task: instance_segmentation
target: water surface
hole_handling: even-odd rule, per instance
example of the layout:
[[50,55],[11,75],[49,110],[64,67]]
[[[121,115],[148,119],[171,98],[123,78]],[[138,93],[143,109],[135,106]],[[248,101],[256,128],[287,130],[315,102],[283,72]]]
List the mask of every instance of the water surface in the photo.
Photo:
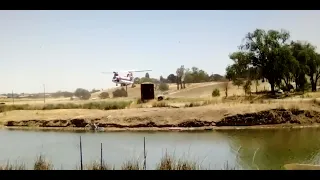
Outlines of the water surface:
[[8,130],[0,130],[0,163],[4,164],[8,162],[24,162],[27,166],[31,167],[37,155],[43,154],[54,164],[55,168],[64,169],[73,169],[80,164],[79,137],[82,136],[83,150],[83,163],[89,163],[95,160],[100,161],[100,144],[103,143],[103,159],[110,164],[114,165],[119,169],[124,161],[139,158],[142,163],[143,151],[143,138],[146,137],[147,165],[147,169],[154,169],[161,158],[166,152],[173,154],[178,158],[182,158],[197,161],[203,168],[216,169],[224,169],[226,165],[240,169],[282,169],[284,164],[289,163],[311,163],[315,164],[319,163],[320,137],[320,128],[307,128],[305,129],[288,129],[268,130],[264,129],[256,130],[251,129],[245,130],[230,130],[206,132],[89,132],[71,132]]

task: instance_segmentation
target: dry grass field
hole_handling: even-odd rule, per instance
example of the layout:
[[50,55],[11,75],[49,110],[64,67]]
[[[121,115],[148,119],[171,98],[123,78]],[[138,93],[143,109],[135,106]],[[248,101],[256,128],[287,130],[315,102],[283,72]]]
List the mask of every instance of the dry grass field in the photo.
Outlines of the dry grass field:
[[[168,84],[169,86],[169,90],[165,93],[170,94],[176,94],[180,96],[179,94],[185,92],[183,91],[188,91],[194,89],[196,89],[204,87],[209,87],[209,90],[211,87],[211,92],[208,94],[211,94],[213,86],[211,86],[219,83],[215,82],[213,83],[200,83],[186,84],[186,89],[181,90],[177,90],[177,85],[175,84]],[[127,90],[128,92],[128,98],[139,98],[141,94],[140,89],[140,85],[138,84],[137,83],[136,87],[132,88],[128,86]],[[114,87],[116,88],[111,88],[103,91],[106,92],[108,92],[112,97],[112,92],[117,89],[119,89],[122,87]],[[92,98],[98,98],[98,97],[101,92],[96,92],[91,95]],[[162,94],[160,91],[155,91],[155,95]],[[193,97],[195,97],[199,96],[195,92],[195,96]],[[200,90],[196,91],[197,92],[201,91],[201,88]],[[194,94],[186,94],[189,95],[194,95]],[[184,96],[183,94],[181,95]]]
[[[184,106],[188,103],[203,103],[203,101],[210,101],[208,104],[220,102],[225,93],[224,87],[224,83],[220,82],[211,82],[207,83],[195,83],[186,85],[186,89],[178,90],[176,84],[169,84],[169,90],[164,93],[165,97],[170,100],[165,101],[166,105],[163,105],[163,103],[158,104],[154,101],[149,101],[151,102],[142,105],[133,103],[130,108],[159,106],[157,105],[163,106],[168,106],[168,104],[174,106]],[[40,109],[44,106],[52,105],[56,106],[60,109],[66,107],[66,104],[69,104],[67,109],[72,109],[72,107],[76,109],[81,109],[80,107],[71,106],[72,103],[76,105],[109,103],[109,104],[127,101],[137,102],[140,96],[140,85],[138,85],[134,88],[128,87],[128,97],[122,98],[112,98],[112,92],[120,87],[105,90],[110,94],[111,98],[105,99],[101,99],[98,97],[101,92],[97,92],[92,94],[90,100],[70,100],[70,98],[46,98],[45,104],[42,98],[36,99],[15,99],[14,102],[10,99],[2,100],[4,102],[8,105],[24,105],[28,104],[28,109],[33,106],[33,109]],[[244,92],[242,88],[235,87],[230,82],[228,92],[229,96],[243,96]],[[212,91],[216,88],[220,90],[220,97],[212,97]],[[268,84],[264,83],[259,86],[258,90],[263,90]],[[155,95],[163,94],[156,90]],[[55,109],[53,108],[45,108],[48,109]],[[256,89],[252,87],[253,91]],[[112,109],[118,109],[117,107]]]
[[[88,100],[70,100],[70,98],[46,98],[45,100],[46,104],[51,104],[74,103],[87,103],[99,101],[113,101],[135,100],[139,98],[141,94],[140,90],[140,86],[138,83],[135,88],[127,87],[128,93],[128,97],[124,98],[112,98],[112,92],[116,90],[116,89],[120,89],[121,87],[110,88],[103,91],[97,92],[91,94],[91,98]],[[210,96],[213,89],[214,87],[215,89],[215,84],[220,84],[218,83],[195,83],[193,84],[187,84],[186,86],[187,88],[183,90],[177,90],[177,85],[175,84],[168,84],[169,86],[169,90],[164,94],[168,94],[169,97],[171,95],[169,94],[177,95],[173,97],[180,97],[185,95],[185,94],[189,97],[194,98],[198,97],[197,92],[202,92],[203,89],[197,89],[207,87],[208,91],[204,92],[206,93]],[[0,102],[4,102],[7,104],[40,104],[38,105],[44,104],[44,98],[34,99],[22,98],[24,99],[15,99],[14,102],[10,99],[1,99]],[[98,97],[101,92],[108,92],[111,98],[102,100]],[[161,91],[155,91],[156,96],[163,93],[159,92]],[[189,93],[184,93],[190,91],[188,90],[193,90]],[[179,94],[182,93],[182,95]]]
[[221,103],[189,108],[168,108],[164,107],[148,108],[137,108],[113,110],[108,110],[108,111],[96,109],[65,109],[43,110],[15,110],[0,114],[0,122],[11,121],[36,120],[55,120],[62,119],[66,120],[75,119],[82,119],[93,120],[98,119],[103,122],[122,124],[124,125],[129,124],[143,123],[151,121],[155,121],[160,123],[178,123],[187,120],[196,120],[194,119],[203,120],[217,121],[225,116],[248,113],[253,113],[266,110],[279,108],[279,107],[288,109],[291,108],[296,108],[304,110],[311,110],[320,111],[320,107],[316,106],[310,102],[302,103],[291,103],[283,102],[266,104],[254,103],[253,104],[247,103],[232,103],[229,102],[225,103]]
[[[87,123],[93,122],[103,124],[109,124],[121,126],[127,126],[143,124],[149,127],[148,123],[152,122],[158,125],[177,126],[187,122],[193,122],[193,127],[195,122],[202,121],[202,123],[219,121],[227,116],[233,116],[238,114],[255,113],[268,110],[280,108],[289,109],[297,109],[320,112],[319,102],[317,98],[320,93],[307,93],[302,96],[289,97],[285,99],[259,99],[261,95],[255,95],[249,101],[245,95],[242,87],[238,88],[230,83],[228,85],[228,98],[225,98],[225,82],[212,82],[210,83],[201,83],[189,84],[186,89],[176,90],[176,84],[170,84],[168,93],[165,94],[166,99],[160,102],[153,100],[146,103],[140,103],[138,99],[140,95],[140,87],[128,88],[129,97],[125,98],[112,98],[101,100],[98,98],[95,100],[73,100],[62,98],[53,99],[55,98],[46,99],[46,104],[43,103],[43,99],[32,101],[25,100],[17,101],[11,106],[9,101],[5,106],[0,107],[0,124],[4,125],[10,121],[15,123],[19,126],[46,126],[43,121],[50,121],[49,126],[63,127],[70,126],[72,120],[82,120]],[[260,83],[257,88],[259,92],[270,89],[269,83]],[[219,89],[220,93],[220,97],[212,97],[212,90]],[[252,92],[257,91],[254,82],[252,88]],[[99,92],[92,94],[93,98],[98,97]],[[109,89],[110,94],[115,89]],[[190,126],[185,124],[183,126]]]

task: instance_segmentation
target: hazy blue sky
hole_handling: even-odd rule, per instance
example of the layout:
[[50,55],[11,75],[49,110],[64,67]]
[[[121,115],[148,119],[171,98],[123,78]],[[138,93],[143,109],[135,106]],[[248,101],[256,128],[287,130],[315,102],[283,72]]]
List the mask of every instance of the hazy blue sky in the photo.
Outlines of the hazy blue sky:
[[[4,93],[14,91],[18,93],[41,92],[43,83],[45,83],[47,91],[67,90],[72,91],[79,87],[89,89],[96,88],[100,89],[116,86],[111,83],[112,74],[108,75],[100,74],[104,71],[134,69],[152,69],[150,76],[158,78],[161,74],[165,77],[176,70],[182,63],[186,67],[196,66],[210,73],[224,74],[226,66],[232,62],[228,57],[229,53],[236,51],[245,34],[258,28],[269,29],[279,29],[283,28],[290,31],[293,40],[307,40],[320,47],[320,26],[319,21],[320,11],[171,11],[73,11],[0,11],[0,74],[1,80],[0,93]],[[144,72],[134,75],[143,76]]]

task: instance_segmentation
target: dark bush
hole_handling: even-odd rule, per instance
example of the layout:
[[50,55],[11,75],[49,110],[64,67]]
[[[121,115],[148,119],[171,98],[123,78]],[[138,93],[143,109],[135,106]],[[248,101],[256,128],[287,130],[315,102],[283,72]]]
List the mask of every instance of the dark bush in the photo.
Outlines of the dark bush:
[[220,96],[220,92],[219,89],[214,89],[212,93],[212,97],[215,97]]
[[127,97],[128,95],[125,89],[123,88],[119,89],[118,89],[112,92],[113,94],[113,96],[114,98],[119,97]]
[[160,83],[158,87],[160,91],[168,91],[169,89],[169,85],[165,83]]
[[74,95],[82,100],[86,100],[90,99],[91,95],[91,94],[88,90],[81,88],[77,88],[74,94]]
[[102,92],[101,94],[100,92],[99,98],[101,99],[105,99],[109,98],[109,93],[107,92]]

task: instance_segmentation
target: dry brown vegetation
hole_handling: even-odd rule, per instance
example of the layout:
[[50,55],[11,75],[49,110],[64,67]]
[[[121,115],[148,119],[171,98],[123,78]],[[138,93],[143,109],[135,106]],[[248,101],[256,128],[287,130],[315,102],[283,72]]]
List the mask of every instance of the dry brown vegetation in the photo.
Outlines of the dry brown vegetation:
[[159,164],[157,165],[156,170],[198,170],[200,169],[200,165],[196,162],[195,161],[191,161],[184,159],[180,158],[180,159],[175,158],[174,156],[169,154],[166,152],[164,156],[161,159]]
[[[181,158],[177,158],[174,156],[166,153],[161,159],[157,166],[156,165],[155,170],[205,170],[203,167],[202,169],[200,164],[195,161],[188,160]],[[56,169],[50,161],[43,156],[39,155],[41,156],[37,157],[31,170],[54,170]],[[96,161],[92,161],[91,163],[85,164],[83,170],[116,170],[115,166],[112,166],[103,161]],[[137,159],[136,159],[126,161],[121,165],[120,170],[144,170],[142,163]],[[20,162],[12,163],[8,162],[6,165],[0,166],[0,170],[26,170],[28,169],[25,164]],[[226,166],[221,170],[235,170],[235,167]],[[75,170],[82,170],[78,164],[75,168]]]
[[320,170],[320,165],[304,164],[287,164],[283,166],[285,167],[284,168],[287,170]]
[[[43,155],[39,155],[36,159],[33,165],[33,170],[53,170],[53,166],[51,162],[44,157]],[[25,164],[20,162],[21,163],[17,162],[13,164],[9,162],[8,161],[6,165],[0,165],[0,170],[25,170],[27,169]]]
[[[128,98],[139,98],[141,94],[140,89],[140,84],[136,84],[136,87],[133,88],[129,87],[127,88],[128,94]],[[170,89],[166,92],[169,93],[179,93],[179,91],[177,91],[177,85],[175,84],[168,84],[169,88]],[[187,88],[193,88],[201,86],[205,86],[213,83],[195,83],[187,85]],[[112,92],[116,89],[118,89],[121,87],[116,87],[118,88],[111,88],[103,91],[104,92],[108,92],[111,96]],[[91,98],[97,98],[101,92],[101,91],[99,92],[93,93],[91,96]],[[155,91],[156,96],[157,94],[161,94],[161,92],[157,90],[158,91]]]
[[[214,88],[217,84],[220,84],[217,82],[212,82],[208,83],[199,83],[187,84],[186,87],[188,88],[181,90],[177,90],[176,85],[177,84],[168,84],[169,86],[169,90],[164,93],[167,94],[171,96],[170,93],[174,97],[186,97],[197,98],[199,97],[197,91],[201,93],[204,89],[208,89],[209,94],[206,95],[210,95],[213,87]],[[119,89],[122,87],[118,87],[116,88],[112,88],[102,91],[96,92],[91,94],[91,100],[74,100],[70,100],[70,98],[46,98],[46,104],[57,104],[72,103],[79,104],[94,102],[98,100],[102,100],[98,96],[103,92],[108,92],[111,97],[112,93],[114,90]],[[128,87],[128,97],[122,98],[112,98],[103,99],[103,101],[110,101],[115,102],[113,101],[133,100],[139,98],[141,94],[140,89],[140,85],[136,85],[136,87],[134,88]],[[19,104],[30,104],[28,105],[36,104],[43,105],[44,103],[43,98],[35,99],[21,98],[23,99],[16,99],[14,100],[14,104],[18,105]],[[5,102],[7,104],[13,104],[13,103],[12,99],[1,99],[1,102]],[[155,95],[162,94],[164,94],[163,93],[159,91],[155,91]],[[190,92],[186,94],[189,90]],[[96,100],[92,100],[93,99],[98,99]]]
[[[167,107],[114,110],[110,110],[106,111],[102,110],[74,109],[65,110],[65,109],[45,111],[23,110],[10,111],[0,117],[0,121],[3,125],[10,126],[45,127],[85,127],[91,123],[96,123],[99,127],[112,128],[128,128],[151,127],[165,128],[176,127],[206,127],[215,126],[217,123],[222,122],[229,118],[229,122],[236,120],[249,122],[246,125],[252,125],[248,119],[255,120],[258,116],[260,120],[268,118],[271,122],[265,124],[277,124],[277,119],[286,118],[289,122],[293,118],[298,118],[298,120],[293,122],[303,124],[308,124],[318,122],[318,114],[315,112],[320,112],[319,106],[313,102],[306,101],[305,103],[294,104],[285,102],[273,103],[233,103],[221,103],[189,108],[167,108]],[[298,115],[294,113],[301,110],[305,110]],[[224,126],[233,124],[227,123],[223,124],[219,124]],[[266,123],[257,120],[257,122],[264,124]],[[308,120],[301,118],[307,116]],[[292,115],[290,120],[288,113]],[[283,115],[282,111],[287,114]],[[283,121],[279,120],[282,124]]]
[[[281,117],[276,109],[286,109],[288,114],[292,109],[305,110],[302,114],[314,114],[320,111],[319,107],[320,102],[315,98],[307,98],[295,95],[294,94],[284,99],[270,99],[263,93],[254,93],[250,96],[244,96],[244,90],[235,86],[230,82],[228,85],[228,98],[225,97],[225,83],[204,83],[192,84],[187,88],[166,96],[165,100],[161,101],[152,100],[146,103],[141,103],[138,99],[134,100],[130,100],[127,98],[121,98],[112,101],[110,100],[81,103],[66,103],[39,105],[34,104],[18,105],[0,105],[0,124],[8,126],[41,127],[56,127],[60,128],[71,127],[84,127],[92,123],[96,123],[99,127],[112,128],[129,128],[152,127],[164,128],[175,127],[196,127],[215,126],[217,122],[222,122],[225,118],[243,120],[257,118],[264,119],[263,116],[269,114],[268,117]],[[195,96],[196,92],[211,95],[214,89],[220,90],[220,97],[207,97]],[[260,92],[269,88],[268,84],[264,83],[260,83],[259,87],[252,86],[252,92],[256,91]],[[317,93],[309,93],[307,97],[317,97]],[[309,121],[300,121],[303,122],[318,122],[313,118]],[[183,95],[186,97],[177,97]],[[290,116],[294,118],[298,117]],[[265,123],[259,122],[261,124]]]

